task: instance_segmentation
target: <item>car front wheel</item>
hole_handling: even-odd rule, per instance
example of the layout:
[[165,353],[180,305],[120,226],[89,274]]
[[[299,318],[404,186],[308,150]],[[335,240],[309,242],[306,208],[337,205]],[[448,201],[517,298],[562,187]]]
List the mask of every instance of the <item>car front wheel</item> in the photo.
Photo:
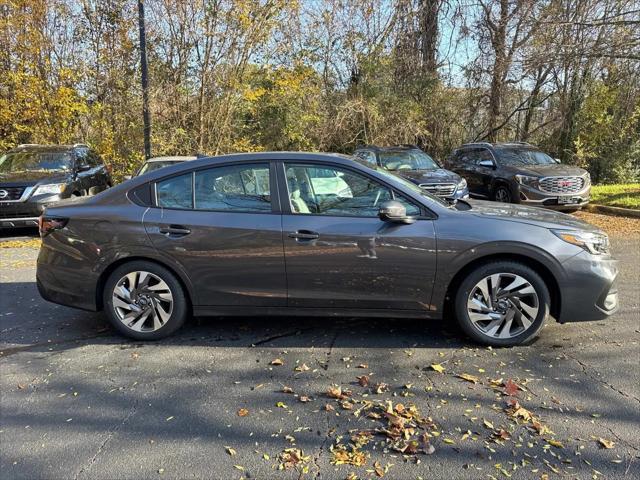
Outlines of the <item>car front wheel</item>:
[[525,343],[536,337],[549,314],[550,306],[550,295],[546,284],[536,272],[526,265],[515,262],[500,261],[482,265],[471,272],[461,283],[455,297],[455,311],[458,322],[465,333],[478,342],[493,346],[512,346]]
[[499,202],[508,203],[512,203],[513,199],[512,195],[508,187],[504,185],[499,185],[494,192],[494,200]]
[[162,266],[147,261],[133,261],[119,267],[112,272],[104,287],[104,303],[106,313],[114,327],[124,335],[137,340],[155,340],[168,336],[181,327],[187,316],[187,301],[182,287],[174,275]]

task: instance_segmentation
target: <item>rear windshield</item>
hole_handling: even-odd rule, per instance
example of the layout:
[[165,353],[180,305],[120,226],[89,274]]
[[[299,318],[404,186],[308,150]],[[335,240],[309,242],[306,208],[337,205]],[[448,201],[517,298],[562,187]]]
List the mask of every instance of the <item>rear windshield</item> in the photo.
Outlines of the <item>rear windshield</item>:
[[7,173],[31,171],[67,171],[72,169],[73,165],[73,159],[71,154],[67,152],[14,152],[3,154],[0,158],[0,173]]
[[434,170],[439,168],[438,164],[427,154],[418,150],[408,150],[404,151],[401,150],[397,151],[381,151],[379,154],[382,166],[386,169],[391,171],[404,170]]
[[502,164],[511,165],[547,165],[556,164],[556,161],[551,157],[545,153],[537,150],[516,148],[499,148],[499,159]]

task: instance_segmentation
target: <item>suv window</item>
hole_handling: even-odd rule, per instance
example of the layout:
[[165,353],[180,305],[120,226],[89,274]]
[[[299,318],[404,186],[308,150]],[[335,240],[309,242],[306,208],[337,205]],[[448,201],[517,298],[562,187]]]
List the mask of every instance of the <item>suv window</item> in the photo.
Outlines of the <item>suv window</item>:
[[271,212],[271,202],[269,176],[269,164],[238,165],[217,167],[195,172],[195,208],[202,210],[216,210],[246,212]]
[[368,164],[372,166],[377,166],[376,154],[374,152],[370,151],[363,150],[361,151],[356,152],[356,155],[361,159]]
[[[394,198],[392,190],[386,186],[367,177],[348,170],[337,167],[319,167],[309,165],[287,164],[286,169],[288,192],[292,212],[298,214],[314,214],[340,216],[369,217],[377,217],[380,205],[384,202]],[[408,215],[419,215],[420,209],[402,198],[395,198],[406,206]]]

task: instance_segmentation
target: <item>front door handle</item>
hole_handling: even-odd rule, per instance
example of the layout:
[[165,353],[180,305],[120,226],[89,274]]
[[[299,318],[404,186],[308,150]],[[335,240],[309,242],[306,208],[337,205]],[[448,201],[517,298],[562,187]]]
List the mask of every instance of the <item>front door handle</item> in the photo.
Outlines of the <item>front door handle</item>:
[[169,236],[184,236],[190,234],[191,230],[181,225],[163,225],[159,227],[160,233]]
[[289,238],[293,238],[297,240],[311,240],[318,239],[320,235],[316,232],[311,231],[307,230],[299,230],[295,232],[293,232],[288,234]]

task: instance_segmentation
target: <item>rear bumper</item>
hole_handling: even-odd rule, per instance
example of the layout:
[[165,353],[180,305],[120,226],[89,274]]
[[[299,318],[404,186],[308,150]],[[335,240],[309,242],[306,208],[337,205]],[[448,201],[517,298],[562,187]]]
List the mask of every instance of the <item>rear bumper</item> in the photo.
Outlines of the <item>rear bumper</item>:
[[96,293],[97,277],[75,268],[69,268],[62,266],[62,262],[55,262],[56,255],[43,244],[38,257],[36,277],[37,288],[41,296],[46,300],[54,303],[90,311],[97,311]]
[[564,284],[560,285],[561,293],[561,303],[560,314],[557,320],[561,323],[585,321],[595,321],[604,319],[615,313],[619,309],[617,288],[615,282],[618,272],[618,261],[613,259],[609,255],[603,258],[583,252],[566,261],[563,265],[567,274]]

